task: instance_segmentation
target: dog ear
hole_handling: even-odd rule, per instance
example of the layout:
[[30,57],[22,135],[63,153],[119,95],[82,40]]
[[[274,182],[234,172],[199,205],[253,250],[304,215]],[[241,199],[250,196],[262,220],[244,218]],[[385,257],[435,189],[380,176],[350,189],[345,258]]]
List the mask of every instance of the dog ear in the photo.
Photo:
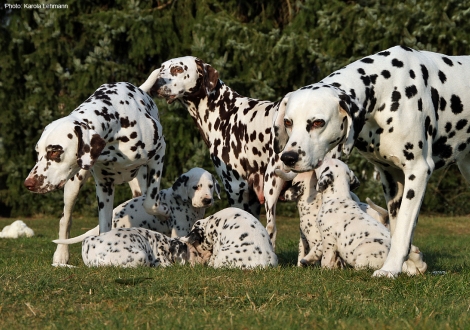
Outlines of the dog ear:
[[203,87],[205,88],[206,94],[208,94],[214,90],[218,83],[219,75],[218,71],[215,69],[210,65],[204,62],[200,59],[196,57],[196,63],[198,70],[198,72],[202,75],[203,83]]
[[157,68],[159,69],[154,70],[147,79],[139,88],[143,91],[150,95],[150,96],[154,96],[156,94],[156,90],[155,85],[157,82],[157,77],[159,74],[161,70],[161,68]]
[[350,185],[350,190],[354,190],[360,186],[360,182],[358,178],[357,178],[352,170],[349,170]]
[[330,167],[326,167],[319,176],[318,182],[317,183],[316,190],[320,193],[321,193],[327,189],[334,181],[334,177],[332,173],[329,168]]
[[342,150],[345,155],[349,155],[353,149],[355,137],[353,136],[355,135],[353,119],[348,104],[342,99],[339,103],[339,111],[342,116],[343,114],[343,118],[342,127],[346,132],[342,142],[343,146]]
[[183,202],[187,202],[189,198],[189,196],[188,189],[192,189],[192,187],[188,187],[187,185],[188,183],[189,177],[183,174],[174,182],[174,183],[172,187],[173,193],[175,197],[180,198]]
[[189,234],[182,238],[182,241],[192,245],[196,243],[200,244],[203,242],[204,238],[204,233],[202,229],[200,228],[193,228]]
[[82,169],[89,170],[93,165],[100,155],[106,144],[105,140],[101,138],[99,134],[93,130],[84,128],[78,125],[73,128],[78,139],[77,159],[77,163]]
[[221,188],[215,176],[213,175],[212,174],[212,179],[214,183],[214,190],[216,193],[219,199],[221,198],[220,196]]
[[275,139],[274,137],[274,145],[273,147],[276,154],[281,153],[284,149],[286,145],[289,138],[284,124],[284,119],[286,108],[290,93],[288,93],[279,103],[277,112],[274,117],[273,126]]

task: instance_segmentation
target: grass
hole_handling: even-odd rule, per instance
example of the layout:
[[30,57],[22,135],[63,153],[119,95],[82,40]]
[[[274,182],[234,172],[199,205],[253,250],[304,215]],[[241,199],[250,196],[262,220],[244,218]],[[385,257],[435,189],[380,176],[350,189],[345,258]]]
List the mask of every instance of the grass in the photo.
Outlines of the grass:
[[[2,286],[0,293],[0,329],[203,329],[343,329],[347,328],[372,329],[470,329],[470,268],[469,219],[462,217],[455,218],[422,216],[415,237],[415,242],[425,254],[428,270],[427,275],[411,278],[401,274],[396,280],[371,278],[372,271],[358,271],[350,270],[334,271],[317,268],[297,268],[298,218],[281,217],[278,221],[278,252],[280,266],[273,269],[251,271],[214,269],[203,266],[176,266],[164,269],[85,268],[81,259],[81,245],[71,245],[71,261],[77,268],[53,268],[51,263],[55,245],[50,241],[58,236],[58,219],[46,218],[22,219],[36,232],[34,238],[0,239],[0,278]],[[73,237],[96,225],[97,218],[74,218]],[[2,218],[0,222],[0,229],[16,220]],[[445,271],[445,275],[433,275],[432,271]]]

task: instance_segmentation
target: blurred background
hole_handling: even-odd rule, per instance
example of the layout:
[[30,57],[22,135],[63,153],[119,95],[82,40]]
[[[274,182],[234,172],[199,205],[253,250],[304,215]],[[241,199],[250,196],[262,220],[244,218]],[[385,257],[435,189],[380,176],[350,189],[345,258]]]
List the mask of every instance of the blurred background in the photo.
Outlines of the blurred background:
[[[104,83],[127,81],[138,86],[163,62],[171,58],[189,55],[197,56],[217,69],[223,81],[242,95],[275,102],[288,92],[318,81],[332,72],[357,59],[396,45],[404,45],[420,50],[427,50],[453,55],[470,54],[470,0],[391,1],[387,0],[355,1],[323,0],[177,0],[143,1],[41,1],[66,5],[64,9],[8,9],[4,3],[0,9],[0,216],[61,215],[63,191],[40,195],[29,193],[22,184],[36,160],[35,145],[46,125],[56,119],[67,115]],[[167,143],[163,188],[169,187],[177,176],[195,166],[203,167],[215,173],[208,151],[187,111],[180,104],[169,105],[156,98]],[[460,215],[470,214],[470,190],[455,166],[433,173],[421,212]],[[380,183],[374,178],[373,167],[354,151],[347,162],[361,180],[361,186],[357,192],[360,198],[371,197],[376,203],[385,206]],[[97,216],[94,182],[91,178],[82,189],[73,214]],[[115,206],[131,197],[128,185],[122,185],[116,191]],[[295,204],[282,202],[278,212],[285,215],[297,215]],[[223,200],[217,203],[217,209],[227,206]]]

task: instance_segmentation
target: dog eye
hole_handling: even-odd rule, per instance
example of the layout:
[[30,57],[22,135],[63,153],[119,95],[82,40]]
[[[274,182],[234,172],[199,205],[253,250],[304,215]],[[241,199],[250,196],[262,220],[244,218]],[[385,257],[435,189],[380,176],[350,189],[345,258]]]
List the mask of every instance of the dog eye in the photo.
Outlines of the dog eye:
[[179,74],[183,72],[184,71],[182,67],[178,66],[174,67],[173,66],[170,70],[170,73],[173,75]]
[[284,125],[287,129],[288,128],[292,127],[293,124],[291,120],[288,119],[284,119]]
[[325,121],[323,120],[315,120],[313,123],[312,128],[320,128],[324,126],[325,125]]
[[58,161],[60,160],[60,156],[62,153],[62,151],[60,150],[52,150],[47,152],[47,159],[52,160]]

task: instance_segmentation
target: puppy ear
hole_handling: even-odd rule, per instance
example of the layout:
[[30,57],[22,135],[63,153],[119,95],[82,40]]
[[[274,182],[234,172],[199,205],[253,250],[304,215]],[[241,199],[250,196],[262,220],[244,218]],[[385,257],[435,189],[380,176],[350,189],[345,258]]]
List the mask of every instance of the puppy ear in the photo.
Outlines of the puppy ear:
[[77,163],[82,169],[89,170],[93,165],[100,155],[106,144],[105,140],[101,138],[97,132],[93,130],[84,128],[78,125],[73,128],[78,139],[77,159]]
[[201,228],[193,228],[190,233],[181,239],[182,241],[192,245],[196,243],[202,243],[204,239],[204,233]]
[[342,116],[343,114],[343,118],[342,127],[346,132],[342,142],[343,146],[342,150],[345,155],[349,155],[353,149],[354,143],[354,137],[355,133],[354,129],[353,120],[349,107],[346,102],[342,100],[339,103],[339,111]]
[[349,170],[350,186],[350,190],[354,190],[360,186],[360,182],[358,178],[357,178],[352,170]]
[[316,190],[320,193],[321,193],[327,189],[334,181],[334,177],[332,173],[329,168],[330,167],[326,167],[320,175],[317,183]]
[[175,197],[179,198],[184,202],[188,201],[189,198],[188,189],[192,189],[192,187],[188,187],[187,185],[188,183],[189,177],[183,174],[175,181],[172,187],[173,193]]
[[284,125],[284,119],[286,108],[290,93],[288,93],[279,103],[277,112],[274,117],[273,125],[274,135],[275,136],[274,141],[274,146],[273,146],[275,153],[279,154],[283,151],[287,143],[289,137],[287,133],[286,129]]
[[219,199],[221,198],[220,195],[221,188],[215,176],[212,175],[212,179],[214,183],[214,189]]

